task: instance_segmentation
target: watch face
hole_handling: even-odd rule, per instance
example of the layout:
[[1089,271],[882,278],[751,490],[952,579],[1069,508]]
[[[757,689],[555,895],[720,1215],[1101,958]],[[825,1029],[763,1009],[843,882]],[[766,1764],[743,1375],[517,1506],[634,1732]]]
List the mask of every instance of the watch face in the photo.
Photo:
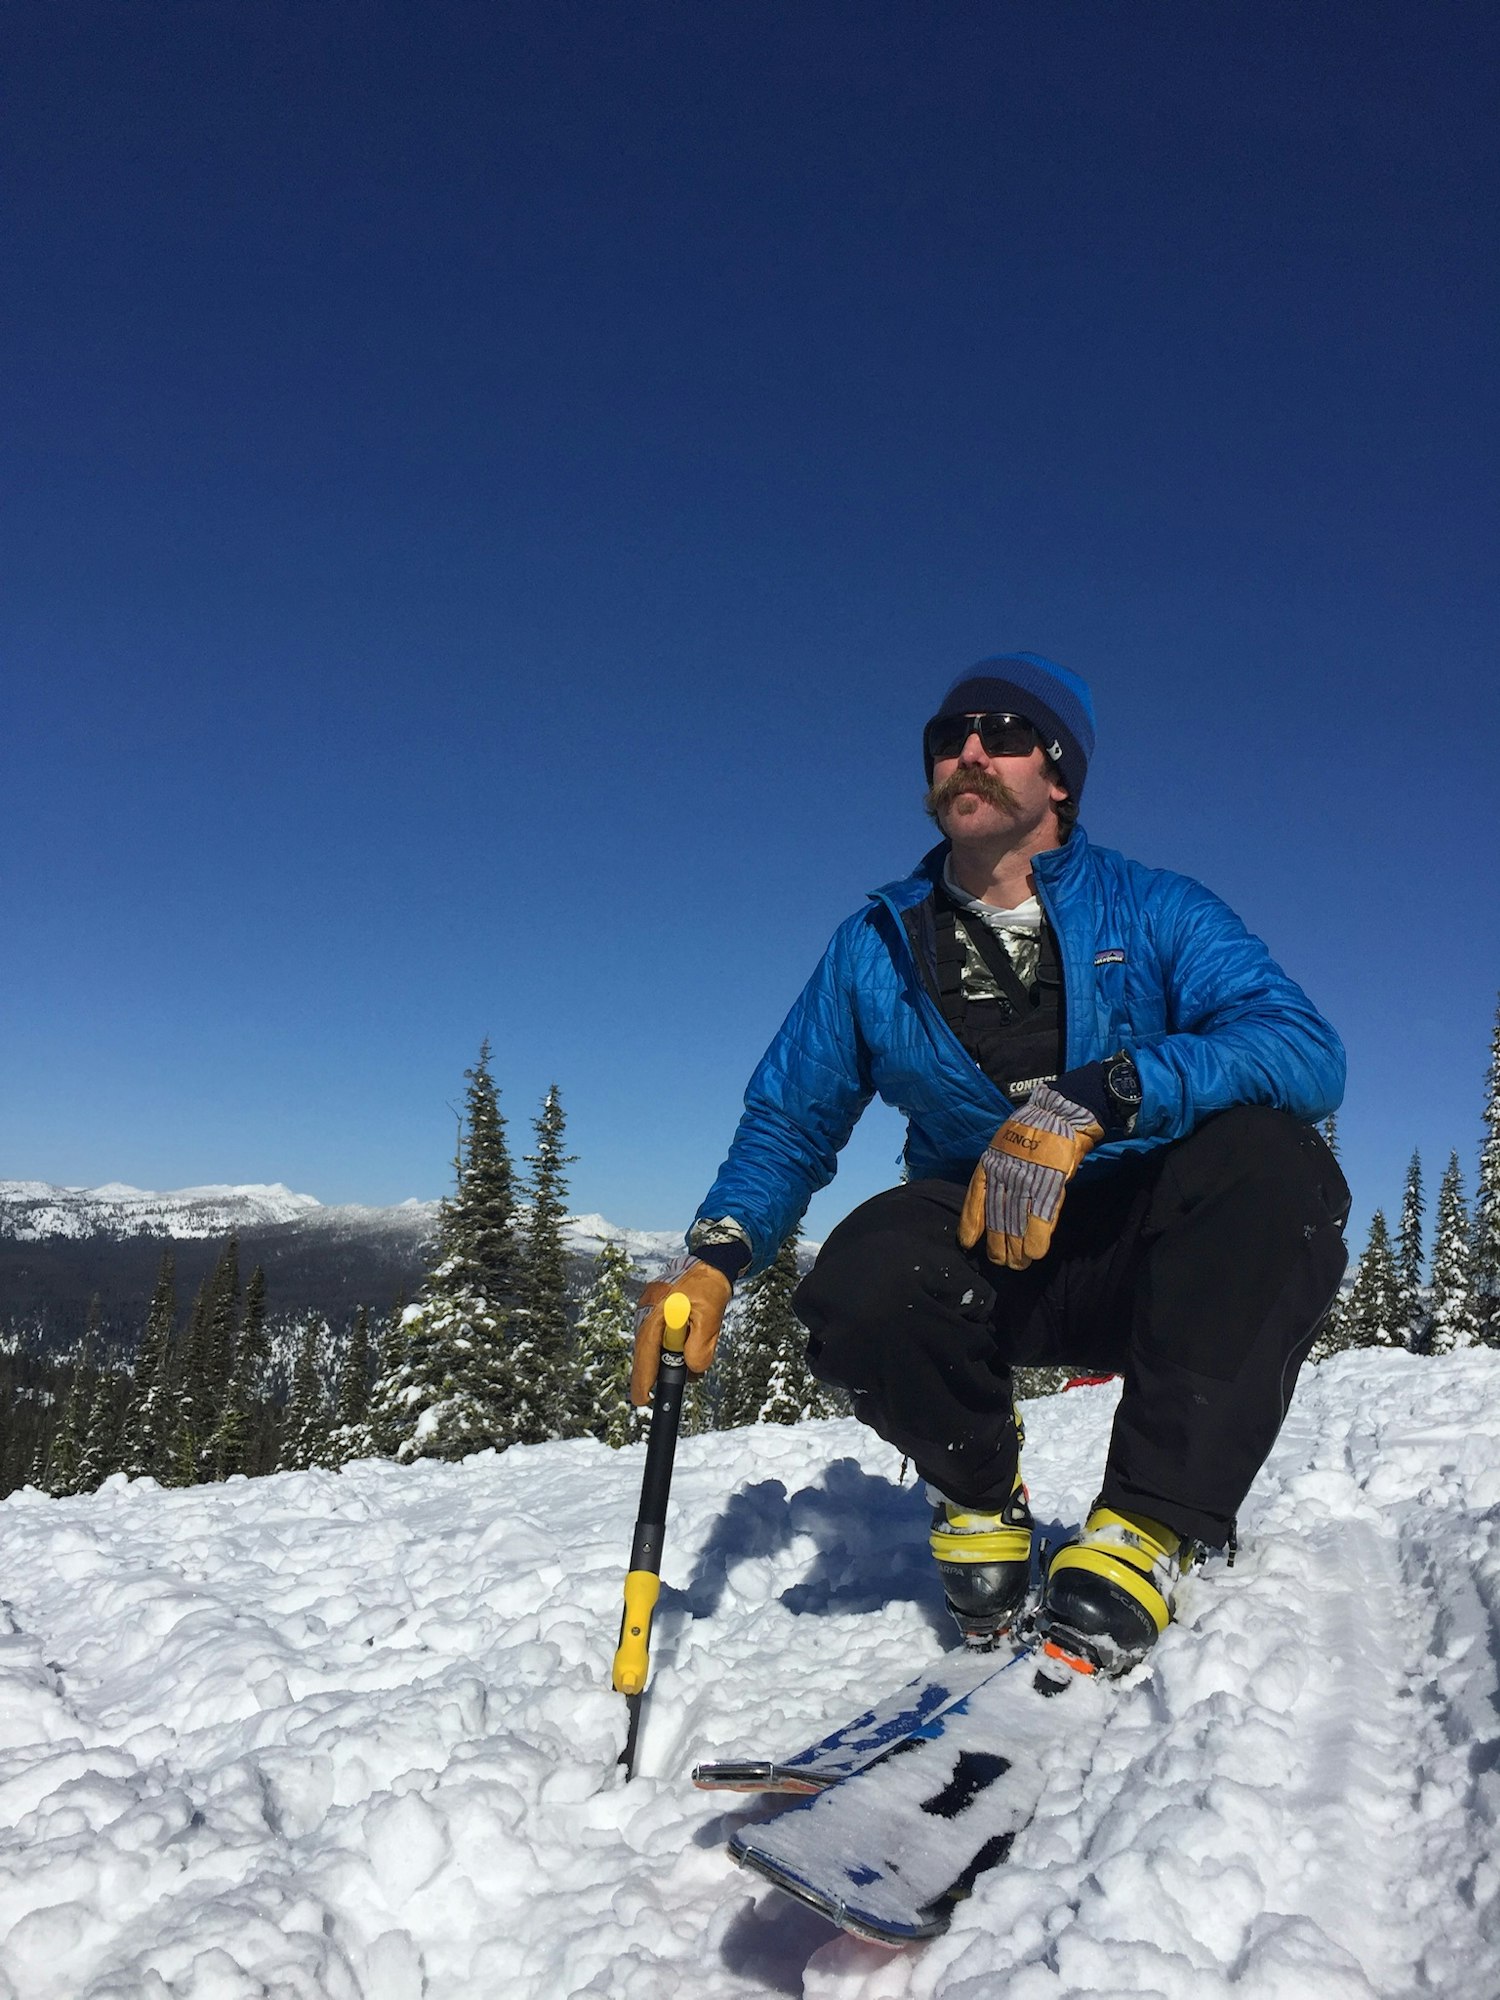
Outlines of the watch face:
[[1112,1097],[1120,1104],[1138,1106],[1141,1101],[1141,1090],[1138,1076],[1132,1063],[1127,1060],[1121,1060],[1112,1065],[1106,1075],[1106,1085]]

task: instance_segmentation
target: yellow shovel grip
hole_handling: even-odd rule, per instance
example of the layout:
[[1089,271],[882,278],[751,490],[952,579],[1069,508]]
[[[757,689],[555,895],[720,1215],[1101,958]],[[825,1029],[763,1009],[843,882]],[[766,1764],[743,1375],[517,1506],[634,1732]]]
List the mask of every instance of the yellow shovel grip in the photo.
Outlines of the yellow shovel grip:
[[679,1353],[683,1352],[691,1310],[691,1302],[684,1293],[674,1292],[667,1297],[662,1307],[665,1326],[663,1337],[663,1347],[668,1351]]
[[653,1571],[632,1569],[626,1576],[624,1590],[625,1606],[620,1639],[613,1663],[613,1687],[619,1694],[634,1695],[641,1693],[645,1685],[649,1660],[649,1638],[652,1615],[660,1593],[660,1579]]

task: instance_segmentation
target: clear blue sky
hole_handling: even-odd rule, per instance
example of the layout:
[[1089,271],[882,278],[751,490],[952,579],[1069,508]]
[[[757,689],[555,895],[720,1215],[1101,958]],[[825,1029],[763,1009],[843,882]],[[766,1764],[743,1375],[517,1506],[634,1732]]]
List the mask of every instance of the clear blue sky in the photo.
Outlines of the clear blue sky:
[[[1083,815],[1092,839],[1200,876],[1233,903],[1337,1023],[1352,1053],[1343,1135],[1360,1227],[1421,1145],[1432,1190],[1451,1146],[1471,1169],[1499,970],[1496,329],[1500,324],[1500,18],[1488,3],[849,5],[599,0],[31,5],[11,10],[4,111],[5,263],[0,1175],[75,1183],[281,1180],[326,1199],[383,1202],[445,1190],[463,1069],[488,1033],[517,1150],[554,1079],[570,1116],[575,1204],[642,1227],[684,1223],[724,1153],[747,1074],[839,919],[926,849],[918,732],[950,677],[986,652],[1032,647],[1092,681],[1101,727]],[[810,1232],[894,1176],[897,1121],[868,1118]]]

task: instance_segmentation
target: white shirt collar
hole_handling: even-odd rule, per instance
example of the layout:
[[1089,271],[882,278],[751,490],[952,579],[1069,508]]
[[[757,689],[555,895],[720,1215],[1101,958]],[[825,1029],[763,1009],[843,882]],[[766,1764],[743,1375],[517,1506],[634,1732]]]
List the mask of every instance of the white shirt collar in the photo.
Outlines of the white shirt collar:
[[1009,909],[986,903],[971,896],[954,881],[951,871],[951,855],[944,861],[943,884],[950,896],[967,912],[977,917],[994,930],[1015,930],[1039,933],[1043,914],[1038,899],[1034,894],[1019,905]]

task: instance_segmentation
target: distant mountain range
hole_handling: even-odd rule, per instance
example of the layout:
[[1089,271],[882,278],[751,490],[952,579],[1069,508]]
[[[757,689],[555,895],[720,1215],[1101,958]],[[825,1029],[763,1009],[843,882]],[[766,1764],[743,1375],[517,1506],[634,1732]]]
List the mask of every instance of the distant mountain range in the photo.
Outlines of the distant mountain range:
[[[144,1317],[164,1249],[173,1249],[180,1305],[188,1304],[231,1233],[238,1239],[242,1278],[258,1264],[265,1268],[269,1312],[280,1321],[315,1309],[339,1327],[361,1303],[380,1315],[417,1292],[438,1226],[439,1203],[410,1200],[391,1207],[329,1206],[279,1184],[201,1187],[158,1193],[115,1183],[75,1189],[35,1181],[0,1181],[0,1334],[36,1333],[47,1346],[71,1342],[82,1333],[95,1297],[104,1337],[133,1345]],[[597,1214],[571,1216],[564,1227],[574,1277],[580,1280],[606,1240],[620,1244],[642,1279],[659,1274],[681,1250],[680,1234],[621,1229]]]

